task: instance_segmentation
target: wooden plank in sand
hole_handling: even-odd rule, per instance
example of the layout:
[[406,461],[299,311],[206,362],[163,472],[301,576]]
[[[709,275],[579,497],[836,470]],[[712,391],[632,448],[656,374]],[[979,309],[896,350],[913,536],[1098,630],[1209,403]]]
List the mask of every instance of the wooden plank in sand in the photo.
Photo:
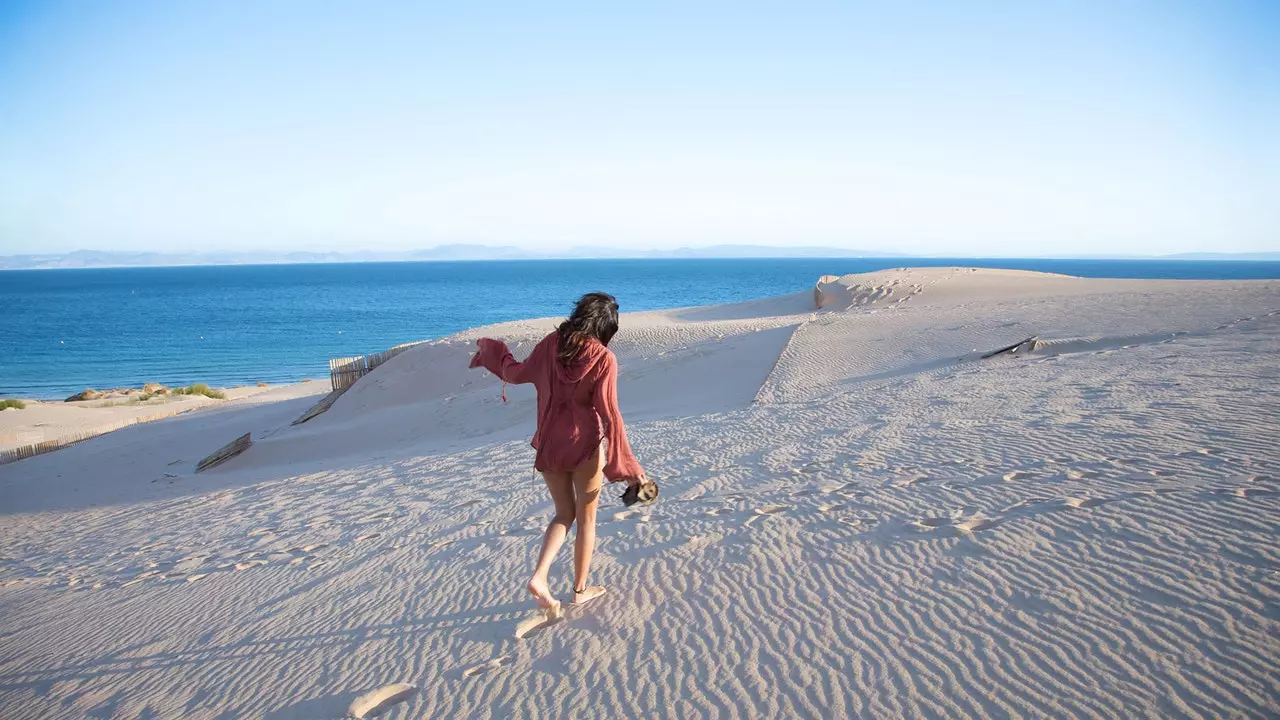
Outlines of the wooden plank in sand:
[[1008,346],[997,349],[980,356],[983,360],[1003,353],[1008,353],[1015,354],[1025,346],[1029,346],[1025,349],[1029,350],[1034,349],[1034,345],[1039,336],[1032,336],[1023,340]]
[[351,385],[335,390],[328,394],[321,400],[292,422],[292,425],[299,425],[327,411],[334,403],[350,386]]
[[250,433],[246,433],[200,461],[196,468],[197,473],[220,464],[225,461],[240,454],[249,448],[252,444]]

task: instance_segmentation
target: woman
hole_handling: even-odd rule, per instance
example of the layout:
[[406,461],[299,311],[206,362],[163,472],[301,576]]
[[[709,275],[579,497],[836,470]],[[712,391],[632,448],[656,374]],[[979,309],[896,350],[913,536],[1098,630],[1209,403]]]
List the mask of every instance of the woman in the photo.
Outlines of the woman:
[[[604,587],[586,585],[595,539],[597,502],[601,487],[601,474],[612,482],[645,483],[646,477],[629,446],[616,398],[617,360],[607,346],[618,329],[618,305],[614,297],[600,292],[582,296],[571,316],[537,345],[523,363],[516,361],[503,341],[486,338],[478,340],[479,350],[471,360],[471,368],[483,366],[507,383],[534,383],[537,393],[537,428],[531,444],[536,450],[535,467],[543,476],[555,506],[555,515],[547,529],[528,591],[550,619],[559,618],[561,607],[548,588],[548,572],[574,521],[578,524],[574,550],[573,604],[582,604],[606,592]],[[606,439],[608,448],[607,458],[600,445]]]

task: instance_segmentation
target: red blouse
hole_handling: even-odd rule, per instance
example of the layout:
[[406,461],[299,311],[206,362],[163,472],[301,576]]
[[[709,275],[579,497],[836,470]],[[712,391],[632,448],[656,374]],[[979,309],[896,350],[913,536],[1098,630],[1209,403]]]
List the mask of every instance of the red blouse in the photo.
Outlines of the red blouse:
[[478,340],[479,350],[472,358],[470,367],[484,367],[506,382],[515,384],[534,383],[537,394],[538,415],[537,428],[531,444],[536,450],[535,468],[540,471],[571,472],[588,459],[604,439],[608,439],[608,455],[603,475],[613,483],[639,477],[643,472],[628,443],[624,425],[617,403],[617,363],[614,353],[594,339],[584,345],[577,358],[567,367],[557,359],[559,336],[553,332],[538,344],[523,363],[516,361],[503,341],[486,338]]

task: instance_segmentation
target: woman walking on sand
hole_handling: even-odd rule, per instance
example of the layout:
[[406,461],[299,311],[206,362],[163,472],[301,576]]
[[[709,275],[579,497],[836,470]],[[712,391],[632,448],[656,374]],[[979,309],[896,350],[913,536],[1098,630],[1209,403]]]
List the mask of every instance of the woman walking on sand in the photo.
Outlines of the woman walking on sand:
[[[479,348],[469,364],[473,368],[483,366],[507,383],[534,383],[537,394],[537,428],[531,444],[536,450],[535,468],[541,472],[554,503],[555,515],[546,530],[536,566],[526,588],[550,620],[560,617],[561,606],[549,590],[548,577],[551,565],[575,520],[573,604],[582,604],[606,592],[604,587],[586,585],[595,539],[597,504],[603,476],[612,482],[626,482],[634,488],[648,485],[644,472],[632,453],[616,401],[617,360],[607,346],[618,329],[618,305],[614,297],[600,292],[583,296],[570,317],[538,344],[523,363],[516,361],[503,341],[486,338],[477,341]],[[608,447],[607,458],[601,447],[605,439]]]

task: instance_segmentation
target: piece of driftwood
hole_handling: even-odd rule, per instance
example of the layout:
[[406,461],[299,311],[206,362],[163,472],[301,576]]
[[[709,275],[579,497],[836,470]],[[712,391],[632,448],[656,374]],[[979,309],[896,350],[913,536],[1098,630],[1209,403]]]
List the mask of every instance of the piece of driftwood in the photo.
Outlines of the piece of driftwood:
[[334,403],[351,385],[347,385],[328,394],[304,413],[291,423],[293,425],[299,425],[327,411]]
[[196,468],[197,473],[220,464],[225,461],[240,454],[249,448],[252,444],[250,433],[246,433],[200,461]]
[[1039,336],[1032,336],[1023,340],[1008,346],[997,349],[980,356],[983,360],[1004,353],[1017,354],[1021,349],[1032,350]]

